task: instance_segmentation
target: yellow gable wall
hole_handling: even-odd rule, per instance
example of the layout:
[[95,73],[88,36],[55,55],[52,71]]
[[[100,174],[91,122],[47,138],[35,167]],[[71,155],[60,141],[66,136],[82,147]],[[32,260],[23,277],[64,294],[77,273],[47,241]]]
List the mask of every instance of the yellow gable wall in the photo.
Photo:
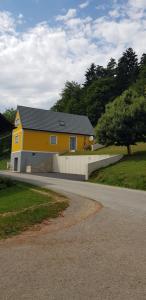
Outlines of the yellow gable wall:
[[22,126],[20,116],[18,111],[17,111],[15,119],[15,123],[17,119],[18,121],[19,119],[19,124],[18,124],[16,129],[14,130],[18,130],[22,129]]
[[[12,138],[12,152],[21,151],[22,149],[22,139],[23,133],[22,126],[19,114],[19,112],[17,112],[16,115],[15,121],[19,119],[20,121],[20,122],[17,127],[17,129],[16,127],[13,131]],[[18,136],[18,143],[15,142],[16,136]]]
[[[70,136],[77,136],[77,150],[83,150],[84,146],[85,143],[89,143],[89,137],[84,137],[86,136],[68,134],[60,133],[51,133],[39,131],[25,130],[24,129],[23,138],[23,150],[26,151],[37,151],[56,152],[60,152],[69,151],[70,143]],[[57,136],[57,144],[55,145],[51,145],[50,140],[50,136]]]
[[[13,129],[12,142],[12,152],[21,151],[22,149],[22,130],[15,129],[14,131]],[[16,136],[18,136],[18,143],[16,143]]]

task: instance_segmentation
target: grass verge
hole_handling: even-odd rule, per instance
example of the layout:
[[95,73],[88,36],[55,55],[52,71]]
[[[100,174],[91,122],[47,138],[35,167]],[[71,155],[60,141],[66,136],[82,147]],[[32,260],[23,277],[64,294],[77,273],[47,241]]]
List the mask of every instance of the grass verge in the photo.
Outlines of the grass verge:
[[44,219],[54,218],[58,217],[62,211],[68,207],[68,200],[64,197],[60,195],[48,190],[42,189],[38,187],[19,182],[15,182],[8,180],[0,178],[0,240],[20,233],[23,231],[27,230],[30,226],[41,223]]
[[91,176],[89,180],[91,182],[104,184],[129,188],[142,190],[146,190],[146,152],[138,152],[140,153],[136,153],[129,157],[130,156],[125,156],[122,160],[114,165],[95,171]]

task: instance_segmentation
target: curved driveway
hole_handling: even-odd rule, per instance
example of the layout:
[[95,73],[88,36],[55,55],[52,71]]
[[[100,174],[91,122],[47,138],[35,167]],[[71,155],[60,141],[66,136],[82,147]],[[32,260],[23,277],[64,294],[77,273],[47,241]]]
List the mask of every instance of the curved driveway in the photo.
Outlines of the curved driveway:
[[[72,193],[101,202],[104,207],[99,213],[67,229],[45,235],[32,243],[28,243],[24,245],[18,244],[13,244],[8,247],[2,246],[0,252],[0,262],[1,264],[0,273],[2,281],[2,287],[1,291],[4,299],[63,299],[68,300],[72,299],[127,300],[146,300],[146,192],[117,188],[89,183],[22,174],[15,174],[16,178],[67,193]],[[10,172],[8,176],[14,176]]]

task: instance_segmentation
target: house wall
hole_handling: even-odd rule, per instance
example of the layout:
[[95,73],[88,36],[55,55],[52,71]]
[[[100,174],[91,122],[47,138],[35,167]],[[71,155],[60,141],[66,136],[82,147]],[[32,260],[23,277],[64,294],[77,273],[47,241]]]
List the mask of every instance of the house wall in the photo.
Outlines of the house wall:
[[[12,139],[12,152],[17,152],[22,150],[23,142],[23,131],[20,118],[19,113],[20,112],[17,112],[15,120],[19,120],[20,122],[18,126],[13,130]],[[18,143],[15,143],[15,138],[18,134]]]
[[[70,136],[76,136],[77,138],[77,150],[83,150],[85,144],[89,144],[89,137],[87,136],[62,133],[53,133],[38,131],[29,130],[25,130],[18,128],[13,131],[12,146],[12,152],[21,151],[32,151],[53,152],[57,152],[61,153],[62,152],[69,151],[70,149]],[[55,145],[51,145],[50,140],[51,135],[52,136],[57,136],[57,144]],[[18,135],[19,137],[19,142],[17,145],[15,142],[15,136]]]
[[15,167],[14,169],[15,162],[15,158],[19,159],[18,160],[18,167],[15,171],[20,172],[27,172],[28,166],[30,170],[30,172],[34,173],[39,172],[43,173],[46,172],[52,172],[53,159],[52,156],[54,154],[49,153],[31,152],[19,151],[21,152],[16,152],[11,154],[11,170],[14,171]]
[[[21,129],[15,129],[13,130],[12,139],[12,152],[17,152],[22,150],[23,144],[23,130]],[[18,137],[18,143],[15,142],[15,139],[17,135]]]
[[21,152],[14,152],[16,153],[11,153],[11,162],[10,167],[13,172],[15,170],[16,171],[14,167],[15,163],[15,160],[17,157],[18,161],[18,165],[17,172],[23,172],[21,165]]

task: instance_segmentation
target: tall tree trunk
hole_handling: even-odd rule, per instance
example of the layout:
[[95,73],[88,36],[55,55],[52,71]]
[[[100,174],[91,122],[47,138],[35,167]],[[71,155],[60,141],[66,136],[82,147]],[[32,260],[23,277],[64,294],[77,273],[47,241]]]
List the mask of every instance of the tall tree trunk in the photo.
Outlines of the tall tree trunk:
[[132,153],[131,149],[131,145],[127,145],[127,149],[128,155],[131,155]]

